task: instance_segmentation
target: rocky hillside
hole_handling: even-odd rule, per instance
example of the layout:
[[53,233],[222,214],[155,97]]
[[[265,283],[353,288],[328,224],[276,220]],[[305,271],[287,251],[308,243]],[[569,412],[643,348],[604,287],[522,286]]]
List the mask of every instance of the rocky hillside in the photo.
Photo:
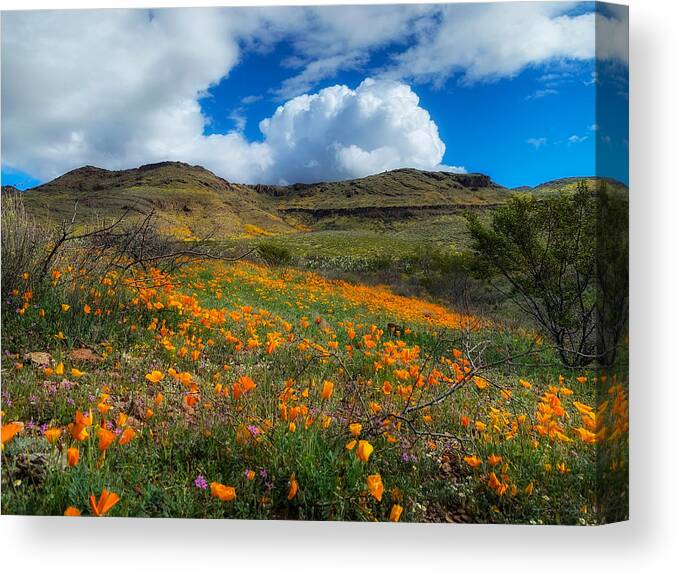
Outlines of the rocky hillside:
[[77,221],[86,221],[96,217],[106,219],[115,218],[129,210],[131,217],[143,215],[154,209],[162,230],[178,237],[188,238],[208,236],[227,237],[250,232],[256,228],[274,233],[295,232],[294,220],[284,220],[278,212],[273,199],[256,191],[250,186],[232,184],[201,167],[178,162],[164,162],[127,170],[113,171],[87,166],[69,172],[47,183],[26,191],[24,197],[27,208],[40,217],[59,221],[71,218],[77,201]]
[[[541,195],[558,190],[574,189],[580,178],[556,180],[533,188],[525,187],[509,190],[482,174],[458,174],[407,169],[400,169],[353,180],[281,186],[233,184],[200,167],[178,162],[162,162],[127,170],[113,171],[87,166],[72,171],[24,193],[26,207],[38,217],[53,222],[70,220],[77,203],[76,218],[77,222],[116,218],[128,211],[131,217],[140,217],[153,209],[164,232],[186,239],[211,235],[216,238],[293,233],[302,229],[322,229],[410,219],[424,220],[458,213],[467,209],[487,209],[500,204],[517,191]],[[598,181],[587,177],[590,187]],[[626,189],[621,183],[611,182],[614,186]],[[17,192],[6,187],[3,192]]]

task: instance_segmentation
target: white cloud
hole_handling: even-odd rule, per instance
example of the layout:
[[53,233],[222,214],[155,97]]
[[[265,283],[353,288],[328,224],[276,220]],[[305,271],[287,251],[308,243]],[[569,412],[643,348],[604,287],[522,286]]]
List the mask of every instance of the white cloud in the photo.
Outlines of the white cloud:
[[[450,5],[443,7],[441,23],[423,32],[415,46],[396,57],[396,64],[390,73],[401,77],[432,81],[440,85],[449,77],[460,74],[463,82],[490,81],[514,76],[527,67],[561,59],[582,60],[592,59],[596,54],[595,30],[597,25],[617,38],[625,23],[615,18],[589,12],[573,15],[566,14],[577,4],[570,2],[518,2],[490,4]],[[628,62],[628,48],[619,42],[608,42],[597,56]]]
[[[445,147],[431,118],[406,83],[385,81],[406,78],[440,84],[453,74],[468,82],[509,77],[527,67],[558,59],[593,58],[593,12],[568,17],[572,3],[528,3],[502,4],[289,8],[5,12],[2,18],[2,164],[45,180],[86,163],[116,169],[169,159],[202,164],[227,179],[238,181],[268,181],[356,176],[395,167],[410,166],[434,169],[456,169],[440,166]],[[231,133],[203,135],[207,122],[198,102],[212,86],[222,81],[239,61],[242,50],[269,51],[281,40],[289,41],[294,53],[287,63],[293,75],[277,88],[277,95],[290,100],[263,124],[263,141],[249,142],[242,133],[247,118],[241,109],[230,111],[236,127]],[[343,69],[366,70],[372,52],[385,48],[395,55],[392,66],[372,72],[382,80],[364,83],[353,91],[344,85],[296,98]],[[597,24],[617,38],[627,24],[624,10],[597,17]],[[613,40],[600,50],[600,57],[626,62],[629,50],[622,40]],[[259,95],[243,97],[244,107],[258,100]]]
[[248,142],[242,134],[246,119],[239,108],[229,113],[237,128],[229,134],[203,135],[206,119],[201,113],[198,98],[213,84],[228,74],[240,56],[233,28],[245,28],[250,21],[236,22],[239,12],[222,13],[205,10],[159,11],[124,11],[100,12],[49,12],[3,15],[3,125],[3,164],[46,179],[87,163],[114,169],[170,159],[202,164],[225,178],[237,181],[304,181],[362,176],[387,169],[407,166],[434,169],[447,169],[440,165],[445,147],[433,122],[408,85],[396,82],[367,80],[354,90],[342,85],[292,99],[261,123],[263,142]]
[[286,9],[284,21],[279,19],[280,14],[276,14],[273,26],[278,33],[290,35],[297,56],[289,60],[288,65],[301,71],[284,81],[275,94],[281,98],[290,98],[308,91],[319,81],[333,77],[340,71],[363,69],[367,64],[372,51],[394,43],[402,46],[420,30],[429,27],[438,13],[439,7],[432,5],[401,5],[397,6],[331,6],[319,8]]
[[251,95],[243,98],[242,97],[241,103],[244,105],[249,105],[255,103],[259,101],[263,98],[261,95]]
[[545,137],[540,137],[536,138],[527,138],[526,143],[532,146],[537,150],[541,147],[546,145],[547,143],[547,138]]
[[213,84],[226,76],[239,59],[238,33],[262,25],[249,15],[242,22],[237,19],[245,12],[201,10],[149,11],[47,12],[5,14],[2,21],[3,123],[3,165],[46,179],[87,163],[115,170],[168,159],[202,164],[225,178],[237,181],[290,181],[361,176],[395,167],[439,168],[445,147],[429,114],[418,105],[418,97],[403,83],[366,81],[355,90],[340,86],[290,100],[262,124],[263,142],[248,142],[241,133],[246,121],[241,108],[229,112],[237,127],[229,134],[203,135],[208,119],[203,116],[197,99]]
[[596,19],[596,57],[602,60],[608,60],[617,61],[628,66],[629,58],[628,7],[623,5],[604,4],[604,9],[609,13],[609,17],[599,13]]
[[539,89],[525,97],[525,101],[526,100],[540,99],[550,95],[556,95],[559,93],[557,90],[550,88],[544,89]]
[[555,62],[588,60],[594,57],[628,63],[627,9],[607,9],[604,13],[592,11],[590,5],[572,15],[567,14],[581,5],[577,2],[511,2],[446,5],[352,6],[295,9],[281,20],[278,13],[272,26],[272,36],[292,35],[296,56],[288,60],[288,66],[301,70],[283,82],[275,94],[285,99],[309,90],[319,81],[333,77],[340,71],[365,69],[373,51],[394,43],[400,45],[389,49],[394,62],[381,71],[388,77],[410,79],[442,85],[449,77],[460,75],[463,82],[490,81],[516,75],[527,67]]
[[20,169],[40,178],[49,178],[86,163],[115,169],[163,159],[181,159],[188,161],[223,158],[218,164],[228,164],[227,173],[236,178],[245,177],[255,165],[267,166],[267,158],[245,158],[246,142],[234,133],[212,138],[202,136],[205,121],[198,103],[199,96],[228,73],[238,60],[239,52],[235,30],[244,26],[237,21],[237,13],[225,20],[216,10],[177,10],[48,11],[4,13],[2,20],[2,164]]
[[340,85],[327,88],[315,94],[298,96],[278,108],[272,117],[261,122],[260,127],[265,137],[265,143],[270,149],[274,162],[269,179],[279,179],[290,182],[359,177],[373,173],[405,166],[433,170],[463,171],[463,168],[440,165],[445,147],[428,112],[419,106],[419,99],[409,86],[399,82],[367,79],[354,90]]
[[589,137],[585,135],[583,136],[578,135],[574,134],[576,135],[571,135],[567,140],[569,144],[576,144],[581,143],[587,140],[588,138]]

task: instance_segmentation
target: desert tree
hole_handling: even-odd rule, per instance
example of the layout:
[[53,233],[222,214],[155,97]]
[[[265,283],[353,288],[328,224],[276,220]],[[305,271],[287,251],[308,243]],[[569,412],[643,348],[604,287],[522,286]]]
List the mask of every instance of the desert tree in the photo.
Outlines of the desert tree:
[[467,215],[469,231],[482,275],[537,323],[551,339],[563,363],[570,367],[581,367],[596,362],[607,366],[614,362],[620,341],[625,332],[628,309],[628,199],[618,192],[610,193],[603,181],[592,192],[582,180],[574,192],[558,192],[543,196],[516,194],[504,205],[494,211],[488,224],[474,214]]

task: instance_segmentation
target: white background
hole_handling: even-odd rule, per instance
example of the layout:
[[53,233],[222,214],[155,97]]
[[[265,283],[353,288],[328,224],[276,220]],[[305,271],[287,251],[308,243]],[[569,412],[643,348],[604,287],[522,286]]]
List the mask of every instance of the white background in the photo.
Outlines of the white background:
[[[678,3],[673,0],[629,0],[631,19],[631,290],[631,520],[623,524],[596,528],[362,524],[184,520],[108,519],[65,520],[61,518],[0,517],[0,559],[4,573],[113,573],[176,572],[201,573],[243,571],[249,575],[263,572],[366,573],[442,572],[495,573],[640,573],[647,574],[678,572],[677,500],[678,488],[678,393],[676,330],[676,278],[678,211],[677,101]],[[179,6],[191,3],[167,0],[59,2],[0,0],[1,9],[61,7],[66,8],[128,6]],[[235,4],[286,4],[276,0],[253,1]],[[193,5],[217,5],[221,2],[200,0]]]

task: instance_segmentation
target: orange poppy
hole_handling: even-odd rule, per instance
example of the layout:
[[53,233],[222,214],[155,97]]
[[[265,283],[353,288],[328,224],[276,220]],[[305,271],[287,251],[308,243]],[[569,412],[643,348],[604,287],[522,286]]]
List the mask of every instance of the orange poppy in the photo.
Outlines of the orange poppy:
[[481,459],[474,455],[470,455],[472,456],[466,456],[465,455],[464,460],[470,467],[474,468],[478,467],[481,463]]
[[121,435],[119,439],[119,443],[120,445],[124,445],[128,443],[133,440],[136,436],[136,433],[134,429],[130,428],[126,428]]
[[108,492],[105,488],[97,501],[94,495],[90,495],[90,505],[95,516],[100,517],[107,513],[113,506],[119,502],[120,498],[115,492]]
[[83,441],[85,440],[90,436],[86,428],[92,424],[92,416],[90,411],[86,416],[78,410],[75,417],[75,421],[68,426],[70,432],[73,438],[78,441]]
[[200,400],[200,396],[196,394],[192,393],[188,393],[190,394],[185,395],[183,399],[183,401],[186,407],[190,407],[191,408],[195,406]]
[[368,441],[364,440],[360,440],[358,443],[357,454],[359,459],[364,462],[367,462],[370,456],[374,449],[372,445]]
[[69,466],[72,467],[76,466],[79,460],[79,451],[77,447],[72,447],[67,450],[67,461]]
[[112,444],[116,437],[114,433],[104,428],[100,428],[97,433],[99,440],[98,448],[100,453],[103,453]]
[[145,378],[149,381],[156,384],[164,378],[164,374],[160,371],[156,370],[154,370],[150,373],[146,374]]
[[323,390],[322,388],[321,399],[326,400],[330,398],[333,392],[334,387],[334,383],[328,380],[325,380],[323,384]]
[[491,466],[495,466],[496,465],[502,461],[502,457],[494,454],[493,454],[487,457],[488,462]]
[[50,428],[44,431],[44,436],[50,444],[54,445],[61,435],[61,429],[55,428]]
[[392,507],[389,518],[389,521],[394,522],[398,522],[403,511],[403,507],[395,503]]
[[7,443],[13,439],[13,437],[24,429],[24,425],[23,422],[12,422],[6,425],[2,425],[1,430],[1,444],[3,448],[6,442]]
[[212,495],[222,501],[231,501],[236,498],[236,493],[235,488],[231,486],[227,486],[213,481],[210,485],[210,490]]
[[256,387],[256,385],[252,379],[248,376],[244,375],[239,378],[233,385],[233,393],[234,399],[238,400],[241,396],[250,391]]
[[381,501],[384,490],[383,483],[380,474],[375,474],[367,476],[367,486],[370,493],[377,501]]
[[295,473],[292,473],[291,477],[290,478],[290,485],[287,497],[288,500],[292,500],[297,494],[298,490],[298,482],[296,479]]

